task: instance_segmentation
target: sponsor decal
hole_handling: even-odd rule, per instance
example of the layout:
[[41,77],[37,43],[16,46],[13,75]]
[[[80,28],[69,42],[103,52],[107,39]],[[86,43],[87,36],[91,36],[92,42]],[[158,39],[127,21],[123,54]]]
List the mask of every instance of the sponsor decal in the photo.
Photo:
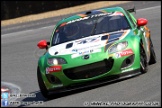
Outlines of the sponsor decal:
[[85,52],[90,51],[88,52],[93,52],[94,49],[96,49],[102,45],[98,44],[96,45],[91,46],[87,47],[79,48],[72,49],[72,53],[78,53]]
[[46,70],[46,74],[48,74],[54,72],[58,72],[62,70],[62,66],[50,66],[52,67],[47,67]]
[[66,24],[74,23],[75,22],[85,20],[91,18],[93,18],[107,15],[114,16],[119,15],[123,16],[125,15],[121,12],[111,12],[109,13],[103,10],[97,10],[100,11],[105,12],[103,13],[96,14],[89,16],[83,14],[79,14],[77,15],[81,17],[82,18],[75,19],[67,22]]
[[72,53],[77,53],[78,51],[78,49],[72,49]]
[[93,51],[93,49],[87,50],[83,50],[73,49],[72,52],[74,53],[78,53],[79,55],[83,55],[92,53]]
[[99,14],[95,14],[90,16],[90,18],[99,17],[100,16],[111,15],[113,13],[101,13]]
[[132,49],[128,49],[123,51],[122,51],[115,54],[115,57],[118,58],[125,56],[132,55],[133,53]]
[[111,15],[113,13],[99,13],[101,14],[90,15],[92,16],[87,16],[73,20],[70,21],[65,24],[68,24],[79,21],[86,20],[86,19],[98,17],[107,15]]
[[77,44],[83,44],[93,42],[99,42],[100,41],[100,37],[99,39],[100,35],[99,37],[92,38],[84,39],[76,41]]
[[72,20],[66,23],[67,24],[68,24],[79,21],[84,20],[90,18],[88,17],[82,17],[84,18],[80,18],[78,19]]
[[83,55],[92,53],[94,51],[92,50],[86,50],[78,53],[80,54],[78,55]]
[[132,49],[127,49],[129,50],[125,50],[121,52],[120,53],[121,58],[123,56],[127,56],[133,54],[133,53]]
[[101,49],[92,49],[88,50],[80,51],[71,55],[72,58],[75,58],[80,56],[89,54],[94,53],[101,52]]

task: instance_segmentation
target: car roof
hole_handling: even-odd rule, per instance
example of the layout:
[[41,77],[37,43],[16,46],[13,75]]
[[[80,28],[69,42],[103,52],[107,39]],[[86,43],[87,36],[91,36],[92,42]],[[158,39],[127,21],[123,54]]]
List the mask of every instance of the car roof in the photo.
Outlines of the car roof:
[[125,13],[123,8],[121,7],[108,7],[110,8],[105,8],[93,10],[85,12],[84,12],[70,16],[59,21],[57,25],[59,25],[63,23],[67,23],[66,22],[81,18],[88,16],[89,16],[102,13],[109,13],[117,11],[120,12]]

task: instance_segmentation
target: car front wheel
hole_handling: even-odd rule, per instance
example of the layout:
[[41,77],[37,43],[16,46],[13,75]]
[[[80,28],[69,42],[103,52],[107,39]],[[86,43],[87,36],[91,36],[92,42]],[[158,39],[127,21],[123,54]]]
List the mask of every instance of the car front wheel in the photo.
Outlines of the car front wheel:
[[42,94],[45,98],[50,98],[48,94],[48,90],[47,90],[42,78],[39,68],[38,66],[37,71],[37,75],[38,83],[40,90]]
[[150,58],[149,65],[157,63],[156,62],[156,56],[154,50],[154,49],[151,38],[150,39]]
[[142,45],[140,45],[140,63],[141,69],[140,69],[142,73],[146,73],[148,69],[147,66],[148,65],[147,62],[147,58],[146,54]]

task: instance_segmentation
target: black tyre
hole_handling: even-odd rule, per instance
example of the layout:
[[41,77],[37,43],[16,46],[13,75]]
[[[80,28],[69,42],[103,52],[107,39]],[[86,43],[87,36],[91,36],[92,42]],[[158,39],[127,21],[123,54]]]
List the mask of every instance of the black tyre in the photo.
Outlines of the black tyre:
[[49,98],[51,97],[48,95],[48,90],[46,88],[44,83],[40,72],[39,67],[37,69],[37,74],[38,84],[41,92],[44,97],[48,99]]
[[142,73],[146,73],[148,69],[147,65],[148,67],[147,58],[147,57],[144,49],[142,45],[140,45],[140,61],[141,71]]
[[151,38],[150,39],[150,58],[149,65],[157,63],[156,62],[156,56],[154,50],[154,49]]

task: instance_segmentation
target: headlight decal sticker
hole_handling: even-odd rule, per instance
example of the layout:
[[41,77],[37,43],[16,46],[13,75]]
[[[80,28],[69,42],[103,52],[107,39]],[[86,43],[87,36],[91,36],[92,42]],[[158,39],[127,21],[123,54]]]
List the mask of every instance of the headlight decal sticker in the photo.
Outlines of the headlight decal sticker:
[[119,40],[119,39],[124,33],[124,31],[119,31],[121,32],[115,32],[110,34],[110,39],[109,37],[108,43],[113,42],[117,40]]
[[[127,37],[127,34],[131,31],[129,30],[125,30],[124,32],[122,31],[123,32],[109,34],[109,38],[107,42],[106,41],[105,49],[105,53],[110,46],[111,48],[111,46],[114,42],[115,41],[125,37],[126,35]],[[114,39],[114,37],[115,37],[115,38]]]
[[127,35],[130,31],[131,30],[124,30],[124,32],[119,39],[120,40],[126,37]]

